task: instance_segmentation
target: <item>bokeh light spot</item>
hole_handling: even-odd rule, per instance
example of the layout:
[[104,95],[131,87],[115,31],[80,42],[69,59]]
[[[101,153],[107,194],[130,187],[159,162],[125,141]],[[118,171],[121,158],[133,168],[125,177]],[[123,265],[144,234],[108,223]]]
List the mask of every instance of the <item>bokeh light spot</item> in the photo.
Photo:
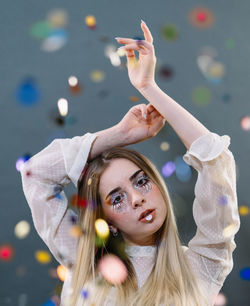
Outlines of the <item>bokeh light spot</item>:
[[9,261],[13,258],[14,254],[14,249],[11,245],[7,244],[4,244],[0,246],[0,260],[5,261]]
[[30,230],[30,226],[28,222],[24,220],[23,220],[19,222],[18,222],[15,227],[14,232],[17,238],[22,239],[24,238],[29,234]]
[[200,86],[200,87],[195,88],[192,93],[192,100],[199,106],[205,106],[209,104],[211,99],[211,92],[208,88],[204,86]]
[[42,264],[47,264],[51,262],[51,256],[47,251],[41,250],[39,250],[35,252],[35,257],[38,262]]

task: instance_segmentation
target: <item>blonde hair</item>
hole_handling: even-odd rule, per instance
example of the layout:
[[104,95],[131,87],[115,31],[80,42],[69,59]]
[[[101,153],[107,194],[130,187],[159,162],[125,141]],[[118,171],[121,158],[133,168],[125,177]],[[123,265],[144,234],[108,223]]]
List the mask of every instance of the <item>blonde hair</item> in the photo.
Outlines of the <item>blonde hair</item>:
[[[184,306],[209,305],[205,297],[202,293],[196,279],[186,258],[184,252],[179,236],[172,204],[167,188],[163,179],[153,163],[148,160],[145,156],[131,149],[122,147],[114,147],[105,151],[87,164],[78,181],[78,196],[92,204],[84,208],[79,208],[79,223],[83,230],[83,234],[79,238],[77,253],[73,269],[73,273],[71,283],[71,293],[67,305],[72,306],[93,305],[97,306],[104,305],[105,298],[108,296],[110,289],[115,290],[116,298],[114,305],[125,306],[142,306],[149,305]],[[94,224],[97,218],[105,218],[102,208],[99,192],[99,184],[100,176],[108,166],[110,161],[115,158],[124,158],[130,160],[146,173],[159,188],[165,201],[167,208],[167,216],[162,226],[155,235],[157,250],[155,263],[148,278],[142,287],[138,289],[135,270],[129,258],[124,251],[124,242],[120,234],[118,240],[110,235],[108,245],[96,246],[96,237]],[[105,254],[110,252],[110,250],[122,260],[126,266],[128,271],[128,275],[126,279],[122,284],[116,285],[111,284],[98,274],[97,267],[98,260]],[[89,296],[86,298],[81,297],[81,290],[84,286],[85,289],[91,288]]]

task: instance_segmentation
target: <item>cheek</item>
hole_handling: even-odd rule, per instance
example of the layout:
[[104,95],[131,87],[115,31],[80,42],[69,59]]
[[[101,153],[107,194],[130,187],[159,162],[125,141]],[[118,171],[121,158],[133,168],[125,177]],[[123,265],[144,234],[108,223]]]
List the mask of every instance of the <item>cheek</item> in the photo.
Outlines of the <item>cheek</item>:
[[102,208],[106,217],[107,218],[112,222],[117,223],[115,224],[120,224],[122,223],[129,218],[130,213],[126,212],[122,213],[118,213],[113,211],[112,207],[106,206]]

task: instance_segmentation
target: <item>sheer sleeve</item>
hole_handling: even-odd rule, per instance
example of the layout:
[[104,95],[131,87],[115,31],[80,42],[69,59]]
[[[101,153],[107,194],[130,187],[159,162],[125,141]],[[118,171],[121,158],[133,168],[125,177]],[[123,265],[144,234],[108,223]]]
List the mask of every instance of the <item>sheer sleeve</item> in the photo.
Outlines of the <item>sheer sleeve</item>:
[[218,294],[227,276],[231,271],[233,267],[233,261],[232,254],[236,246],[234,238],[240,227],[240,220],[238,210],[236,187],[236,167],[233,155],[228,148],[230,141],[230,137],[226,135],[220,136],[214,133],[209,133],[197,139],[183,157],[184,161],[196,169],[198,173],[198,176],[194,191],[195,195],[193,206],[193,215],[197,228],[195,236],[190,240],[186,249],[185,253],[199,281],[203,286],[206,294],[210,301]]
[[72,224],[72,220],[77,219],[77,215],[73,210],[68,208],[68,201],[63,188],[71,182],[77,187],[77,182],[88,158],[89,152],[92,144],[97,135],[88,133],[82,136],[77,136],[73,138],[59,139],[55,139],[46,147],[27,161],[20,170],[23,190],[28,204],[30,208],[34,225],[39,235],[46,244],[58,262],[66,266],[74,263],[77,245],[77,239],[70,235],[69,231]]

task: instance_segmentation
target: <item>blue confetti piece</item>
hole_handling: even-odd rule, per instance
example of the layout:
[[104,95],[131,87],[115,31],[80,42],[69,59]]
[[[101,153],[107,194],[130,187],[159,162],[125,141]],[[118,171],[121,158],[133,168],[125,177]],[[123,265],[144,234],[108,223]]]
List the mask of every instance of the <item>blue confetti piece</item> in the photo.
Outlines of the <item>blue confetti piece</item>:
[[40,93],[36,84],[35,80],[32,78],[27,78],[20,84],[18,90],[17,88],[16,96],[17,100],[22,104],[28,106],[32,105],[39,101],[40,99]]
[[243,280],[250,281],[250,267],[246,267],[248,268],[244,268],[240,270],[240,276]]
[[44,306],[56,306],[56,305],[52,300],[48,300],[48,301],[41,305]]
[[50,36],[56,37],[54,36],[61,37],[62,37],[66,39],[68,35],[68,34],[65,30],[61,29],[52,29],[54,30],[50,31],[48,36],[46,37],[52,37]]
[[219,202],[221,205],[226,205],[227,203],[227,197],[223,195],[221,197],[220,195]]
[[82,296],[86,299],[88,296],[88,291],[86,290],[82,290]]

